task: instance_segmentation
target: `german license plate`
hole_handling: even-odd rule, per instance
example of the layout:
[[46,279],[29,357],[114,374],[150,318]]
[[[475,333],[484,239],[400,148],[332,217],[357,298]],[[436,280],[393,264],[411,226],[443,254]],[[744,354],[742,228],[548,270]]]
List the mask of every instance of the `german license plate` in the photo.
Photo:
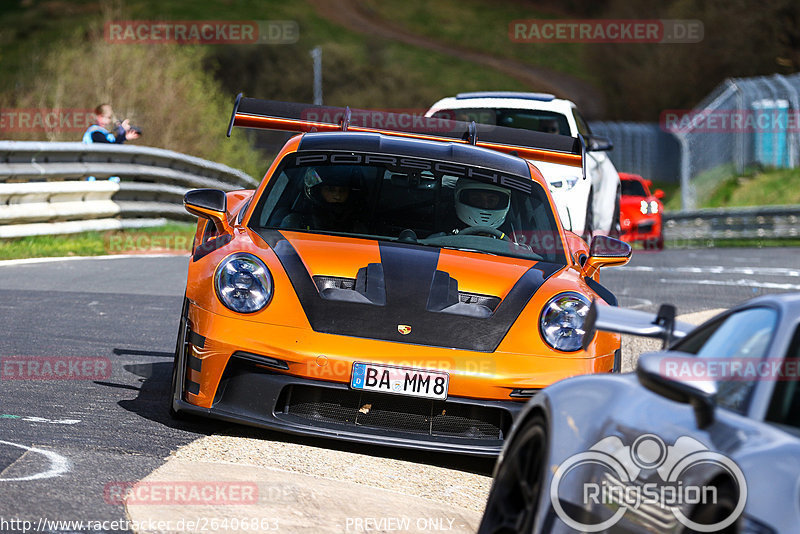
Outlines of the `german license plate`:
[[366,390],[442,400],[447,398],[449,379],[449,375],[445,372],[408,368],[377,364],[354,362],[351,383],[351,389]]

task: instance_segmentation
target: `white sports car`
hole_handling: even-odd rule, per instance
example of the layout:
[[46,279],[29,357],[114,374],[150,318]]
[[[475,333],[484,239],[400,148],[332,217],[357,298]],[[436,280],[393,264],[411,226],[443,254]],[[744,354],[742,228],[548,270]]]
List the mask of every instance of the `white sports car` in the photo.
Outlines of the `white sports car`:
[[596,233],[619,236],[620,194],[620,181],[618,173],[606,152],[613,147],[608,139],[593,135],[574,103],[568,100],[556,99],[553,95],[540,93],[498,92],[461,93],[438,101],[427,111],[426,116],[446,117],[455,120],[526,129],[575,137],[583,136],[587,144],[587,156],[585,160],[585,176],[578,170],[564,165],[532,160],[547,180],[564,227],[588,239]]

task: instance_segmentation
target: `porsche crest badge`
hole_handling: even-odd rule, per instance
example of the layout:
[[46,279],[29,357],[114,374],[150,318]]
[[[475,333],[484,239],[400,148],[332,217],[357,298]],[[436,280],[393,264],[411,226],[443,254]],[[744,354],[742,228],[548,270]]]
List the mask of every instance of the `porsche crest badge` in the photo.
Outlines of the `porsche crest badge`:
[[412,329],[410,325],[406,325],[401,324],[397,325],[397,327],[398,332],[402,335],[406,335],[410,334]]

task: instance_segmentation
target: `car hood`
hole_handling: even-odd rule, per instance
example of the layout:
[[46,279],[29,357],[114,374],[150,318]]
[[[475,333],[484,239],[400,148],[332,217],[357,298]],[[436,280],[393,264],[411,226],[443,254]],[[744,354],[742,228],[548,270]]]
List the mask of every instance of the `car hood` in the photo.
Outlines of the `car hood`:
[[411,244],[267,229],[256,231],[273,249],[294,289],[312,328],[319,332],[433,346],[450,347],[489,352],[494,351],[531,298],[547,279],[565,266],[561,265]]

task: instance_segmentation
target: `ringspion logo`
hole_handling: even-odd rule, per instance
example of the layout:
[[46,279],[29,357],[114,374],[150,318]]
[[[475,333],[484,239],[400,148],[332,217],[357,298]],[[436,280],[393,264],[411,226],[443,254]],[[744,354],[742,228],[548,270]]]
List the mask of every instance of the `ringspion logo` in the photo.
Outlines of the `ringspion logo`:
[[[655,434],[644,434],[635,439],[631,445],[625,445],[619,437],[613,436],[602,439],[587,451],[573,455],[559,465],[550,484],[550,500],[557,515],[567,526],[581,532],[599,532],[609,530],[621,520],[626,513],[647,513],[653,510],[668,511],[686,528],[696,532],[717,532],[733,524],[743,511],[747,497],[747,485],[743,472],[733,460],[710,449],[694,438],[681,435],[671,447]],[[719,497],[717,487],[693,484],[687,473],[700,465],[727,472],[737,485],[738,501],[731,513],[712,524],[704,524],[693,521],[682,512],[686,507],[701,504],[717,505]],[[561,483],[570,473],[577,478],[582,500],[578,513],[566,511],[561,502],[569,502],[560,493]],[[584,513],[593,506],[597,509],[606,509],[609,517]],[[574,489],[576,484],[565,484],[567,488]],[[587,524],[589,517],[595,521]]]

